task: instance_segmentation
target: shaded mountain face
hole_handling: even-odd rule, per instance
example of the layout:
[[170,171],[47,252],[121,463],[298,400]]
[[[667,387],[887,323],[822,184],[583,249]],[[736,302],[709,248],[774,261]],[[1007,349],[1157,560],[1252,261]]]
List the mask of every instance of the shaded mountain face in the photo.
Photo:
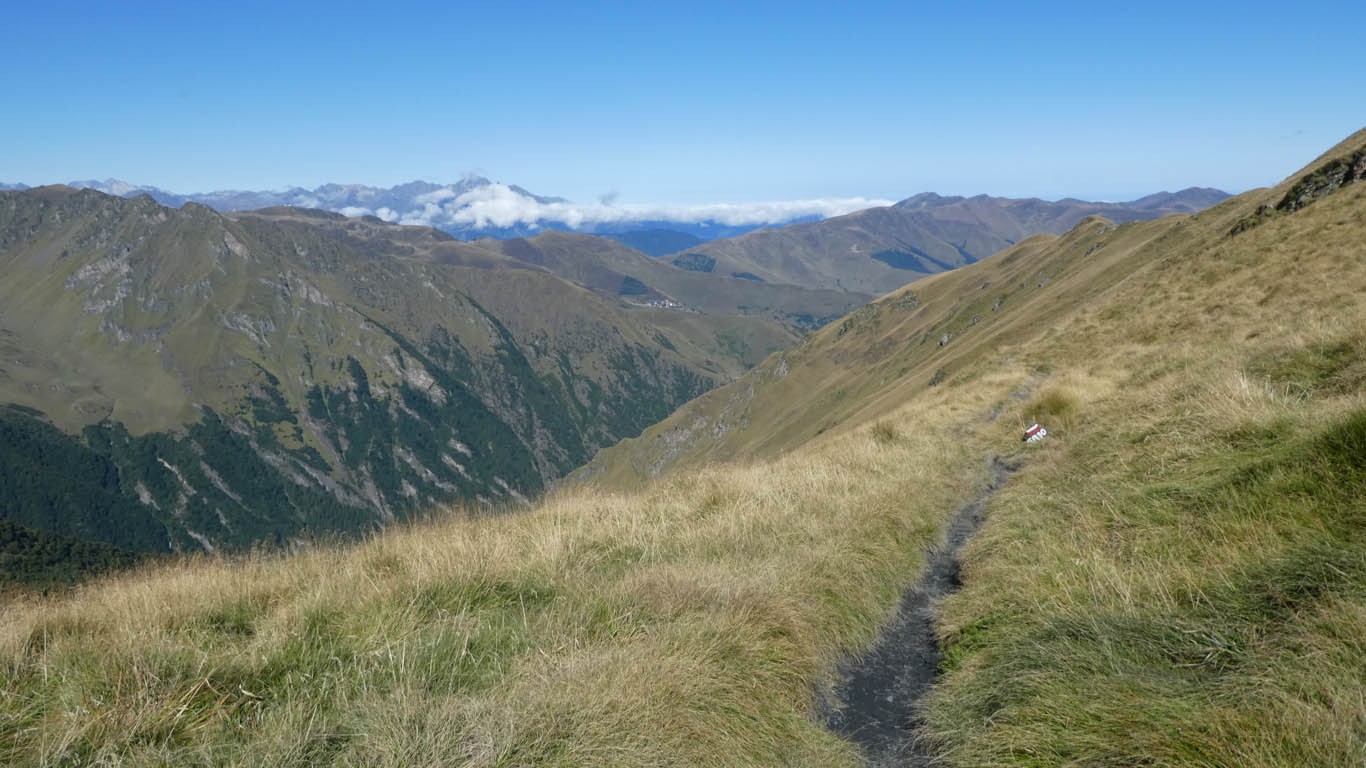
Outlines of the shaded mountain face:
[[1198,211],[1229,197],[1219,190],[1192,188],[1176,193],[1160,193],[1126,203],[1097,203],[1068,199],[1052,202],[1034,199],[944,197],[931,193],[920,194],[891,206],[871,209],[819,221],[756,231],[739,237],[711,241],[663,258],[682,268],[749,276],[767,282],[877,294],[885,293],[924,276],[970,264],[1036,234],[1066,232],[1087,216],[1100,215],[1118,223]]
[[551,231],[530,239],[486,240],[475,243],[517,261],[541,267],[608,298],[621,297],[630,303],[679,308],[708,315],[739,315],[770,318],[788,327],[804,331],[823,325],[871,299],[872,295],[828,289],[811,289],[786,285],[771,285],[742,276],[712,271],[695,271],[653,258],[606,238]]
[[[661,419],[679,404],[736,375],[754,359],[795,339],[796,331],[766,313],[711,315],[684,308],[634,302],[624,282],[611,297],[556,275],[555,271],[433,230],[290,208],[226,216],[194,202],[173,210],[144,197],[125,199],[87,190],[51,187],[0,193],[0,404],[0,518],[68,540],[102,542],[130,551],[230,549],[318,534],[369,529],[439,504],[499,505],[531,496],[602,448]],[[642,263],[695,277],[608,242]]]
[[705,239],[689,233],[666,228],[646,229],[615,233],[605,233],[604,236],[628,246],[648,255],[656,257],[679,252],[703,243]]

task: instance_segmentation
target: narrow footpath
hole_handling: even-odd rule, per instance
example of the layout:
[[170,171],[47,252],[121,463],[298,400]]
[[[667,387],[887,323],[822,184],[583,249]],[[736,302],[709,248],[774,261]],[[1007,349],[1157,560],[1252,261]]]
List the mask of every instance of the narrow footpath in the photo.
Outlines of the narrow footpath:
[[917,742],[917,707],[939,674],[941,656],[935,629],[935,603],[959,588],[959,551],[983,523],[985,505],[1015,468],[998,457],[992,458],[993,478],[980,495],[957,512],[948,528],[946,543],[932,550],[925,572],[917,583],[903,595],[896,615],[884,626],[874,646],[864,657],[853,659],[841,670],[841,680],[835,690],[836,704],[823,713],[828,728],[861,746],[871,768],[917,768],[934,765],[932,756]]

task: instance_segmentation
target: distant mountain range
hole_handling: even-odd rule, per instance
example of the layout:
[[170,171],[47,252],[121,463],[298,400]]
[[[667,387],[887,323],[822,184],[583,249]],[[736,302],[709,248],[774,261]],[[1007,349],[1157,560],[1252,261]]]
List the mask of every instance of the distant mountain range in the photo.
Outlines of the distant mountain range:
[[[681,250],[694,242],[734,236],[762,227],[819,219],[890,202],[860,197],[766,203],[687,205],[619,204],[608,202],[580,204],[561,198],[535,194],[517,185],[505,184],[470,174],[452,185],[415,181],[388,188],[354,184],[327,184],[311,189],[294,187],[281,191],[224,191],[184,194],[115,179],[70,181],[67,186],[128,198],[146,195],[164,206],[179,207],[190,201],[206,205],[222,213],[285,206],[326,210],[350,216],[374,216],[387,222],[438,227],[460,239],[527,237],[549,230],[570,231],[616,237],[654,256]],[[25,184],[0,183],[0,191],[29,189]]]
[[947,197],[931,193],[920,194],[890,206],[872,208],[824,220],[759,230],[732,238],[714,240],[666,257],[681,268],[817,289],[832,289],[875,295],[892,291],[920,277],[970,264],[1032,236],[1064,233],[1088,216],[1099,215],[1118,223],[1198,212],[1229,197],[1218,189],[1191,188],[1174,193],[1163,192],[1119,204],[1068,199],[1051,202],[1034,198],[1018,199],[985,196]]
[[[605,236],[652,256],[679,256],[673,262],[683,268],[815,288],[878,295],[923,275],[979,260],[1032,234],[1064,232],[1087,215],[1100,214],[1118,222],[1198,211],[1228,197],[1223,191],[1205,188],[1159,193],[1122,203],[1096,203],[1068,198],[1054,202],[1034,198],[948,197],[924,192],[897,203],[861,198],[768,203],[679,206],[602,203],[579,204],[471,174],[451,185],[417,181],[386,188],[355,184],[327,184],[311,189],[295,187],[280,191],[224,191],[184,194],[113,179],[72,181],[67,186],[128,198],[146,194],[160,204],[177,208],[194,201],[224,213],[286,206],[331,211],[351,217],[373,216],[386,222],[437,227],[461,240],[525,238],[547,231],[567,231]],[[24,184],[0,184],[0,189],[26,189]]]
[[602,233],[603,236],[621,243],[648,255],[656,257],[683,251],[706,242],[706,239],[687,233],[669,229],[647,229],[618,233]]
[[[386,222],[436,227],[461,240],[526,238],[551,230],[606,236],[654,257],[667,256],[681,268],[755,280],[873,295],[892,290],[917,277],[974,262],[1033,234],[1064,232],[1086,216],[1096,214],[1121,222],[1198,211],[1229,197],[1219,189],[1197,188],[1164,192],[1121,203],[1092,202],[1068,198],[1052,202],[1035,198],[949,197],[924,192],[897,203],[862,198],[700,206],[683,206],[600,203],[584,205],[471,175],[451,185],[417,181],[386,188],[355,184],[326,184],[313,189],[296,187],[281,191],[229,191],[183,194],[111,179],[74,181],[67,185],[127,198],[145,195],[166,206],[179,207],[194,201],[224,213],[286,206],[331,211],[351,217],[373,216]],[[3,189],[25,189],[23,184],[0,184]]]

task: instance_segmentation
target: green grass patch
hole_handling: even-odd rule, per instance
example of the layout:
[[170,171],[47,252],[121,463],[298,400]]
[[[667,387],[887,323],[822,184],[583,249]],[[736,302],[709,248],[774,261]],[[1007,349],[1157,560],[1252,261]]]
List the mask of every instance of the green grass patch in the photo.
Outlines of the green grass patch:
[[1093,476],[1036,478],[1032,498],[1053,498],[1060,514],[1033,514],[1026,522],[1018,495],[1004,507],[1021,545],[1035,542],[1032,565],[1006,556],[991,573],[1015,573],[1016,584],[1007,587],[988,578],[978,588],[1003,590],[986,603],[970,589],[949,612],[966,611],[949,641],[945,683],[933,694],[928,728],[953,765],[1360,765],[1366,716],[1357,693],[1366,674],[1366,535],[1366,412],[1358,409],[1306,435],[1249,424],[1224,431],[1158,482],[1134,482],[1123,470],[1101,464],[1112,449],[1100,434],[1078,438],[1069,457],[1085,466],[1099,462]]
[[1301,395],[1320,393],[1331,394],[1345,394],[1360,390],[1366,382],[1366,345],[1361,337],[1350,337],[1306,346],[1275,349],[1253,355],[1247,365],[1248,373]]

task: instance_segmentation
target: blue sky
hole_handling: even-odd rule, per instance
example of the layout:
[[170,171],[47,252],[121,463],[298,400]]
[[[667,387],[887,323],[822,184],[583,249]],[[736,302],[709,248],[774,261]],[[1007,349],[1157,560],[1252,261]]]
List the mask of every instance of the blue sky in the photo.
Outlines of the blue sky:
[[35,183],[113,177],[183,192],[311,186],[331,181],[389,185],[418,178],[447,183],[468,172],[585,202],[614,193],[619,201],[695,203],[856,196],[898,199],[923,191],[1124,199],[1163,189],[1205,184],[1236,191],[1277,181],[1366,123],[1366,47],[1357,43],[1362,9],[1358,3],[1152,2],[1133,4],[982,2],[934,3],[517,3],[73,3],[49,0],[6,7],[0,37],[8,64],[0,72],[0,181]]

